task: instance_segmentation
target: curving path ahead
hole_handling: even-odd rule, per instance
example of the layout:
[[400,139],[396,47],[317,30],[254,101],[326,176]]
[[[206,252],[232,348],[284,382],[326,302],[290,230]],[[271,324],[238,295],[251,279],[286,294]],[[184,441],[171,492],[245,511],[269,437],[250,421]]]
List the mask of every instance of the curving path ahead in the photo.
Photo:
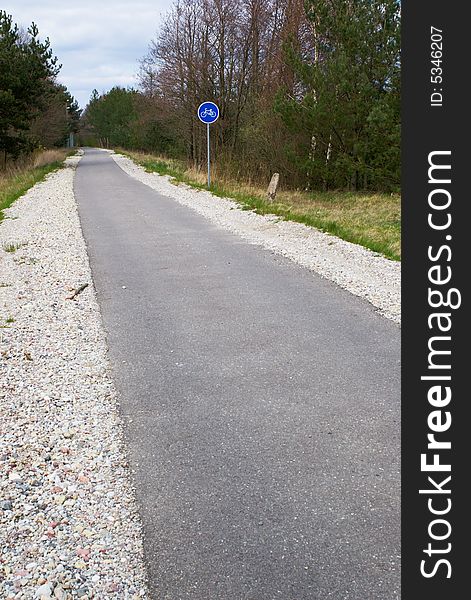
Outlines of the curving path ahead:
[[399,432],[399,327],[376,314],[368,304],[293,263],[219,229],[194,212],[126,175],[105,152],[87,150],[76,171],[75,191],[107,334],[116,385],[119,392],[128,448],[144,530],[145,556],[153,599],[288,600],[388,600],[400,597],[399,580],[400,523]]

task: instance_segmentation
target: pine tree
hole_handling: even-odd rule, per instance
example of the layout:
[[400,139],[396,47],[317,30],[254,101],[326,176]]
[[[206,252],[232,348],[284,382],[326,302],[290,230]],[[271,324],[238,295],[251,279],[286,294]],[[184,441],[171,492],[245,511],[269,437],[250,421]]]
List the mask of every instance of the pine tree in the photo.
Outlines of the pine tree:
[[399,185],[399,152],[400,130],[399,126],[400,28],[400,6],[397,0],[306,0],[305,6],[312,33],[312,52],[300,54],[294,43],[286,45],[286,56],[298,79],[298,90],[296,96],[280,93],[276,107],[290,130],[299,136],[303,150],[298,159],[298,167],[307,174],[312,186],[366,188],[392,189]]
[[103,147],[116,146],[128,147],[131,141],[133,125],[137,118],[135,107],[135,99],[137,92],[116,86],[106,93],[101,96],[94,90],[84,116],[87,124],[91,126],[99,138]]
[[38,38],[38,29],[34,23],[30,27],[26,35],[22,35],[17,25],[13,24],[12,17],[4,11],[0,11],[0,149],[6,154],[16,156],[31,143],[26,134],[33,119],[45,105],[47,95],[51,82],[59,72],[60,66],[53,55],[48,38],[42,43]]

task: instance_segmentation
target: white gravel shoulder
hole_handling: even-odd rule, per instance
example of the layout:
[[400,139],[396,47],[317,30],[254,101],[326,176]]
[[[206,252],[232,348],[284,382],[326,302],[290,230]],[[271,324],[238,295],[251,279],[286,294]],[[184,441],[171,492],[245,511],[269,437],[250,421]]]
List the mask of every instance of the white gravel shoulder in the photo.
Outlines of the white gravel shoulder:
[[[142,556],[141,531],[123,448],[121,423],[117,412],[116,395],[110,376],[105,338],[73,192],[74,170],[80,156],[67,159],[65,166],[32,188],[6,211],[7,218],[0,224],[0,404],[1,411],[0,488],[0,598],[40,599],[103,598],[134,599],[148,598]],[[66,299],[72,290],[85,283],[90,284],[74,299]]]
[[284,256],[334,282],[348,291],[369,301],[381,314],[397,323],[401,321],[401,278],[400,263],[385,258],[361,246],[351,243],[296,222],[286,221],[274,215],[259,215],[251,211],[242,210],[238,204],[232,200],[219,198],[206,191],[201,191],[182,184],[178,185],[172,184],[169,177],[147,172],[125,156],[110,152],[114,160],[126,173],[159,192],[198,212],[222,228],[236,233],[251,243],[261,245],[273,252]]

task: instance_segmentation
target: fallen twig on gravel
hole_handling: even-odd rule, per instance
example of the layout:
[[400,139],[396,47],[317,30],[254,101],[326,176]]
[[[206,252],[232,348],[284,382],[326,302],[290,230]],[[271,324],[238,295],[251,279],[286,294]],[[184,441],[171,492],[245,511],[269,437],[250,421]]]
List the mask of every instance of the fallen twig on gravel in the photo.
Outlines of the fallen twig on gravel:
[[74,290],[72,294],[66,297],[66,299],[70,300],[75,299],[75,297],[83,291],[89,285],[88,283],[84,283]]

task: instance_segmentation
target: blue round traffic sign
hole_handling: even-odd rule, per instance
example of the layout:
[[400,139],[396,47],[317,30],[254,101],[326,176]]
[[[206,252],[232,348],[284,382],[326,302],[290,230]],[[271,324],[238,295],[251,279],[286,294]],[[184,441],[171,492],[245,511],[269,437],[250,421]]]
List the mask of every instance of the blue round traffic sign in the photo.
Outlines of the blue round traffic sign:
[[200,120],[204,123],[210,124],[214,122],[218,119],[219,115],[219,109],[215,103],[211,102],[203,102],[199,107],[197,113]]

